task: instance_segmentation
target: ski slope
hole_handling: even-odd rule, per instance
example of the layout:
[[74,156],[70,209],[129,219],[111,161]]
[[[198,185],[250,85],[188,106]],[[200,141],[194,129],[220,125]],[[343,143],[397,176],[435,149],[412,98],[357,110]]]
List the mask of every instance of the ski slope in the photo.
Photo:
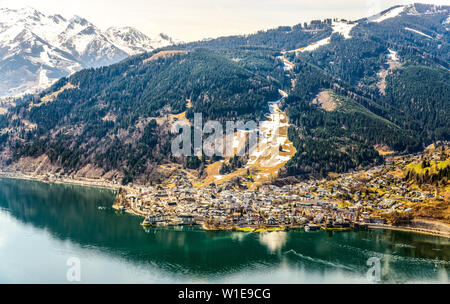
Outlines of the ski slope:
[[434,38],[424,33],[417,30],[411,28],[405,27],[404,29],[411,32],[415,33],[428,38],[431,39],[432,39]]
[[[353,37],[350,34],[351,30],[358,24],[356,22],[338,21],[333,21],[332,24],[332,29],[333,33],[337,33],[341,34],[344,38],[345,39],[349,39]],[[331,36],[327,37],[327,38],[314,42],[309,45],[305,47],[290,51],[288,52],[310,52],[316,50],[320,47],[329,44],[331,41]]]
[[370,22],[372,22],[379,23],[391,18],[393,18],[399,15],[404,11],[406,7],[404,6],[400,6],[395,8],[394,8],[384,13],[381,13],[368,18],[367,20]]

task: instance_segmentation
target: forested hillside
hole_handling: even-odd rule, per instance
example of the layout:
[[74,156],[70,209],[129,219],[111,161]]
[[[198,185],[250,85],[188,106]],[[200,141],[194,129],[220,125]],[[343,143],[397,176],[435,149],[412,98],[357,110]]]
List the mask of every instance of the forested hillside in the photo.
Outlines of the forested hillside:
[[257,46],[281,50],[288,50],[303,47],[313,42],[329,36],[332,32],[331,25],[331,19],[323,21],[316,20],[308,24],[298,24],[294,26],[281,26],[275,29],[271,29],[266,31],[260,31],[256,34],[222,37],[215,39],[209,39],[178,46],[179,49],[185,49],[206,48],[215,50],[224,49],[231,49],[244,46]]
[[44,154],[67,170],[79,170],[91,162],[106,171],[115,170],[123,171],[129,182],[132,177],[143,173],[154,165],[168,160],[170,155],[169,126],[159,126],[152,117],[156,118],[185,111],[189,100],[192,107],[187,114],[198,112],[203,114],[204,119],[259,119],[266,110],[267,100],[278,98],[278,82],[274,79],[259,75],[218,53],[199,49],[188,53],[178,53],[171,56],[148,60],[153,54],[141,55],[108,67],[84,70],[60,81],[51,88],[38,96],[27,98],[6,117],[2,118],[2,124],[14,126],[15,132],[9,143],[12,161],[28,156],[35,157]]
[[[192,120],[194,113],[203,113],[203,120],[263,120],[268,110],[267,102],[279,99],[279,88],[288,94],[280,106],[290,119],[289,137],[298,151],[282,171],[282,175],[319,176],[383,162],[379,147],[392,153],[409,153],[418,151],[435,140],[450,140],[450,106],[449,7],[415,5],[406,7],[399,15],[377,23],[371,18],[354,22],[327,20],[263,31],[250,35],[226,37],[181,45],[131,57],[112,66],[83,70],[59,81],[52,87],[38,95],[31,95],[15,102],[19,105],[6,115],[0,115],[0,144],[2,166],[12,165],[25,157],[47,156],[67,174],[76,172],[90,164],[104,173],[115,171],[125,184],[136,178],[149,178],[161,163],[178,162],[194,169],[209,162],[208,158],[176,159],[170,154],[170,118],[177,116]],[[336,24],[348,28],[348,32],[337,29]],[[323,45],[315,47],[319,40]]]
[[450,109],[450,71],[444,69],[421,66],[415,66],[409,65],[396,71],[388,77],[387,93],[382,100],[385,104],[388,104],[405,114],[405,117],[392,116],[392,120],[404,129],[412,130],[418,134],[420,139],[425,142],[429,142],[441,139],[450,140],[450,121],[449,117]]

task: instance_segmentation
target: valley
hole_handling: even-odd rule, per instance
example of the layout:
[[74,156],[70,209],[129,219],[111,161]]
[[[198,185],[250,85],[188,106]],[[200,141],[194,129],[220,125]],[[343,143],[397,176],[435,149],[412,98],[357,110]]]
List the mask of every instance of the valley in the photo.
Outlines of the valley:
[[[449,7],[424,6],[416,4],[392,8],[375,16],[352,21],[336,19],[313,20],[309,23],[280,27],[247,35],[224,37],[196,42],[152,45],[149,40],[131,29],[112,28],[106,36],[113,46],[134,54],[112,65],[70,71],[70,75],[63,76],[52,85],[36,93],[3,102],[0,107],[0,167],[4,175],[52,181],[100,185],[108,187],[130,189],[156,189],[160,184],[175,189],[184,182],[195,192],[213,187],[228,190],[256,192],[271,185],[297,184],[306,181],[322,181],[321,187],[329,187],[333,176],[339,176],[339,183],[346,183],[347,174],[354,172],[369,172],[386,165],[397,156],[405,162],[411,155],[420,155],[431,143],[446,143],[450,140],[449,109],[448,95],[450,84],[448,31],[445,22],[448,18]],[[202,113],[203,121],[214,120],[225,126],[227,121],[255,121],[257,128],[250,130],[234,130],[233,153],[224,157],[195,154],[176,156],[171,152],[171,142],[177,136],[170,131],[173,124],[180,121],[193,128],[195,113]],[[49,65],[63,66],[52,59],[53,53],[61,50],[77,52],[79,58],[91,40],[73,33],[71,44],[57,35],[70,24],[82,28],[95,26],[75,17],[47,34],[39,24],[30,26],[50,40],[59,40],[57,47],[42,46],[36,54]],[[26,23],[28,11],[14,12],[4,10],[1,12]],[[258,134],[260,145],[247,148],[249,134]],[[135,49],[131,50],[120,38],[125,34],[133,38]],[[41,79],[44,83],[50,75],[41,68]],[[48,17],[36,12],[42,22],[49,22]],[[399,187],[405,181],[388,179]],[[436,181],[423,177],[429,185]],[[15,28],[9,26],[5,33]]]
[[[233,284],[268,284],[267,289],[239,288],[223,297],[236,301],[253,298],[279,303],[278,294],[290,295],[269,284],[321,283],[449,283],[450,256],[450,6],[415,3],[391,6],[375,1],[364,3],[317,1],[306,4],[299,1],[225,1],[167,2],[134,1],[100,4],[85,0],[62,6],[47,0],[39,4],[41,11],[33,8],[0,8],[0,283],[78,283]],[[194,298],[206,291],[206,301],[220,300],[220,294],[206,288],[194,294],[195,288],[176,287],[155,288],[166,299]],[[128,24],[152,34],[158,27],[184,37],[213,37],[185,43],[162,33],[150,37]],[[293,297],[301,293],[294,284]],[[69,13],[69,18],[53,12]],[[92,18],[93,23],[75,13]],[[221,33],[240,33],[223,37]]]

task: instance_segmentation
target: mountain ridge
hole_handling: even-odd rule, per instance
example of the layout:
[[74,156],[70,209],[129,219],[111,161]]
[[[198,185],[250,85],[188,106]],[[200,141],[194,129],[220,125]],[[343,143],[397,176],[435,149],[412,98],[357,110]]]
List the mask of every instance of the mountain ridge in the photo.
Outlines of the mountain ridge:
[[77,16],[67,19],[59,15],[46,15],[33,8],[14,9],[0,8],[0,76],[0,97],[4,97],[36,92],[47,87],[58,79],[68,75],[83,68],[94,67],[115,63],[129,56],[166,46],[177,42],[166,35],[161,34],[154,39],[131,27],[116,27],[103,31],[82,17]]
[[[43,155],[64,174],[76,174],[94,166],[97,175],[118,179],[125,183],[135,180],[160,179],[159,165],[175,162],[199,171],[201,177],[216,158],[174,157],[170,152],[170,123],[177,119],[192,120],[194,113],[203,113],[205,119],[226,120],[263,120],[267,111],[267,102],[277,100],[279,89],[287,93],[279,107],[288,114],[290,122],[288,136],[298,152],[279,173],[283,176],[290,175],[323,177],[332,172],[342,172],[384,161],[376,147],[385,147],[397,153],[414,153],[435,140],[450,140],[449,109],[450,72],[447,67],[449,60],[449,34],[445,26],[450,7],[409,6],[386,17],[392,9],[369,21],[362,19],[358,22],[328,19],[289,27],[282,27],[245,36],[224,37],[207,41],[176,45],[133,56],[107,67],[85,69],[68,77],[61,78],[57,83],[39,94],[18,100],[18,106],[6,115],[0,116],[0,135],[1,163],[7,167],[27,159],[40,159]],[[328,93],[328,103],[335,106],[323,108],[318,99]],[[245,158],[233,161],[232,169],[245,163]],[[405,27],[426,33],[435,39],[409,31]],[[381,76],[384,83],[383,92],[379,86]]]

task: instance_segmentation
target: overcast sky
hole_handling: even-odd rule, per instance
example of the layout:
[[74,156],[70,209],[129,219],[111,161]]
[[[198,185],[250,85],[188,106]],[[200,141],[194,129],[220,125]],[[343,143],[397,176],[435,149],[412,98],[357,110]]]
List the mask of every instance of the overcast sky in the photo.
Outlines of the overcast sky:
[[46,14],[60,14],[66,17],[78,15],[87,19],[96,25],[103,29],[113,26],[133,26],[151,37],[162,31],[175,38],[188,41],[234,34],[251,33],[261,29],[267,29],[282,25],[293,25],[314,19],[335,18],[356,19],[370,15],[397,4],[404,4],[418,2],[450,5],[450,0],[418,0],[414,1],[406,0],[119,0],[0,0],[0,7],[16,8],[30,6]]

